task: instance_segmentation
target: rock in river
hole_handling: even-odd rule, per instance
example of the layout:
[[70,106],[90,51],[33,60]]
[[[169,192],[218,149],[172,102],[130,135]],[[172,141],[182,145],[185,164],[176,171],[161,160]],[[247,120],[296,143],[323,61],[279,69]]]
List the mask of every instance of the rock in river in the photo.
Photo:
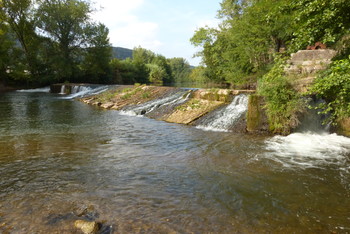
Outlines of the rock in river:
[[98,232],[99,228],[99,224],[96,222],[92,222],[81,220],[76,220],[74,224],[75,227],[81,229],[84,234],[94,234]]

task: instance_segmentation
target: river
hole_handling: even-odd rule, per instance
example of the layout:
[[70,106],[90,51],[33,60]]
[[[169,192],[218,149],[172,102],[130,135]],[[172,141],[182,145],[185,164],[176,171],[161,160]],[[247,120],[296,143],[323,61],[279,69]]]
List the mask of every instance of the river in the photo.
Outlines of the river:
[[350,139],[332,134],[320,133],[298,133],[285,137],[272,137],[237,134],[233,132],[212,132],[188,126],[163,122],[141,117],[123,116],[117,111],[99,109],[56,94],[30,91],[0,94],[0,233],[78,233],[73,224],[76,219],[96,220],[102,223],[102,233],[340,233],[350,233]]

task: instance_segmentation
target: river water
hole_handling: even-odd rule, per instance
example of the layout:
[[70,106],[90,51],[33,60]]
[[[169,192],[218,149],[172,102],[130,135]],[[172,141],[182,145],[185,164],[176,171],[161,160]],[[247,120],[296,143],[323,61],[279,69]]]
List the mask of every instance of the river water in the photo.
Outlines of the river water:
[[78,219],[102,221],[102,233],[340,233],[350,233],[350,139],[336,135],[310,133],[299,133],[284,137],[274,137],[243,135],[232,132],[213,132],[182,125],[167,123],[146,118],[121,115],[118,111],[107,111],[49,93],[31,92],[0,93],[0,233],[79,233],[72,223]]

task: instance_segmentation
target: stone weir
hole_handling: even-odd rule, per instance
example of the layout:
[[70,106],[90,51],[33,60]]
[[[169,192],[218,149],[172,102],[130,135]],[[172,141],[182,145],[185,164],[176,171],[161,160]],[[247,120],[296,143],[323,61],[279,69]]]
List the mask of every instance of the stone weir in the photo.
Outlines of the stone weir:
[[222,118],[223,123],[215,123],[215,129],[221,131],[226,131],[232,129],[239,119],[245,118],[245,115],[247,106],[244,102],[247,98],[234,98],[240,96],[245,97],[249,94],[255,93],[255,90],[241,90],[219,89],[190,89],[170,87],[164,87],[140,85],[138,86],[119,86],[94,96],[79,99],[85,103],[106,109],[119,110],[121,114],[130,115],[142,115],[151,118],[168,122],[192,125],[202,122],[197,120],[205,118],[210,113],[220,113],[221,117],[225,112],[225,108],[230,108],[230,112],[235,111],[232,106],[237,105],[237,112],[235,116],[235,121],[228,123],[229,120]]
[[51,93],[66,94],[72,94],[77,93],[83,89],[90,88],[95,88],[101,85],[90,84],[82,83],[57,83],[59,84],[54,84],[50,85],[50,91]]

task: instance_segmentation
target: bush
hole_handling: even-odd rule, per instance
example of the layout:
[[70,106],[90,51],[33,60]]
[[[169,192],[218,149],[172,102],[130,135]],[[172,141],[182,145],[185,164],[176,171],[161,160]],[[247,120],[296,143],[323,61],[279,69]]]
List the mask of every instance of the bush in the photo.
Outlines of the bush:
[[[345,118],[350,117],[350,55],[349,58],[341,60],[336,61],[331,64],[330,68],[325,71],[318,76],[314,84],[310,90],[310,94],[316,94],[317,97],[325,100],[325,103],[320,104],[317,108],[322,109],[321,114],[330,114],[329,121],[339,120]],[[337,122],[333,122],[334,124]]]
[[305,111],[306,104],[301,97],[301,96],[293,87],[288,78],[284,75],[285,59],[277,58],[275,64],[271,70],[259,81],[258,88],[259,95],[264,96],[266,103],[265,108],[269,123],[270,129],[273,133],[281,134],[286,135],[290,133],[292,129],[296,127],[299,124],[298,115]]

